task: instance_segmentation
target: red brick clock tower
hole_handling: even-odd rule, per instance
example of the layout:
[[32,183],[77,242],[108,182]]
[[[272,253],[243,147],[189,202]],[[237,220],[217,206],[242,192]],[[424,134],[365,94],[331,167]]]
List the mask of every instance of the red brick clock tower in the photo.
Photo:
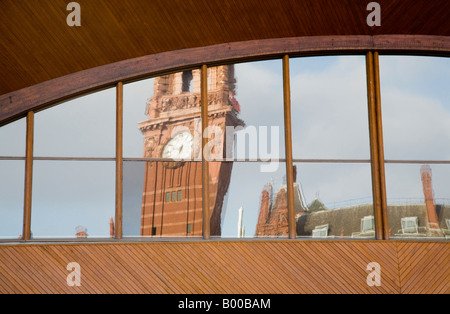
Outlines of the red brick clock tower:
[[[141,220],[141,236],[154,236],[181,237],[202,235],[202,176],[201,153],[201,111],[200,70],[190,70],[156,78],[154,84],[154,95],[149,99],[146,112],[149,120],[139,123],[139,127],[144,136],[144,158],[164,158],[163,161],[146,161]],[[235,89],[234,66],[218,66],[208,69],[208,101],[209,125],[218,126],[224,135],[217,142],[214,148],[221,155],[225,156],[225,126],[236,126],[244,124],[237,116],[240,109],[238,103],[234,97]],[[229,185],[232,162],[210,162],[210,226],[211,236],[221,236],[221,220],[223,201]],[[189,159],[189,161],[167,161],[167,159]]]

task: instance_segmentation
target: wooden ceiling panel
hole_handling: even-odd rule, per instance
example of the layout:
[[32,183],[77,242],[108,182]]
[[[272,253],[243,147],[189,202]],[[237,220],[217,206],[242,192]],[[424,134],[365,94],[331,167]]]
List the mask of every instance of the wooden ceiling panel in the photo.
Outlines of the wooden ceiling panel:
[[69,27],[66,22],[68,0],[49,0],[31,1],[1,0],[0,8],[0,95],[62,76],[99,66],[138,57],[162,52],[234,42],[262,39],[311,36],[405,34],[446,36],[450,34],[450,24],[447,17],[450,10],[450,1],[442,0],[431,1],[423,0],[380,0],[382,27],[369,27],[366,23],[367,12],[366,7],[370,0],[162,0],[77,0],[81,7],[81,27]]

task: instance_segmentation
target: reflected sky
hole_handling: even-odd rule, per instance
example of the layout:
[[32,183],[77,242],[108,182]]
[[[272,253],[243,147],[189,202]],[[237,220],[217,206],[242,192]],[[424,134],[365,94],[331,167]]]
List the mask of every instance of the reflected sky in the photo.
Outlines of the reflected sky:
[[[423,189],[420,172],[421,164],[386,164],[385,168],[386,178],[386,184],[388,203],[417,202],[424,199]],[[444,165],[432,164],[430,166],[432,170],[432,184],[435,198],[445,200],[446,203],[450,204],[450,192],[449,188],[450,169],[450,165]]]
[[330,158],[341,159],[345,158],[356,159],[370,159],[367,105],[365,58],[361,56],[340,56],[338,57],[326,57],[294,58],[290,60],[292,129],[293,153],[293,158]]
[[34,238],[49,237],[67,237],[74,238],[76,233],[75,228],[80,225],[85,227],[89,237],[110,237],[110,218],[115,216],[115,162],[61,161],[34,161],[31,229]]
[[71,100],[62,104],[37,113],[35,117],[34,146],[34,156],[55,157],[115,157],[115,140],[116,90],[112,88]]
[[24,195],[24,179],[25,161],[20,161],[0,160],[0,238],[18,238],[22,233],[23,205]]
[[0,128],[0,156],[25,156],[26,140],[26,118],[21,119],[6,125]]
[[385,159],[450,160],[450,91],[449,87],[450,77],[450,58],[421,57],[380,56],[380,64],[381,90],[385,153]]
[[154,79],[150,78],[150,79],[143,80],[123,85],[123,101],[124,105],[123,114],[123,153],[124,157],[128,157],[139,158],[143,157],[143,153],[144,141],[142,133],[138,127],[138,123],[147,120],[147,116],[145,115],[146,103],[153,94]]
[[[273,151],[272,158],[285,158],[284,131],[283,93],[282,70],[282,62],[278,60],[269,61],[235,64],[236,88],[236,98],[240,104],[241,110],[238,117],[245,122],[246,127],[256,128],[258,131],[257,135],[259,141],[262,134],[259,130],[259,126],[267,127],[267,152],[271,152],[272,142],[278,142],[277,151]],[[258,144],[258,157],[262,157],[266,151]],[[278,137],[274,137],[270,128],[272,126],[278,128]],[[245,157],[249,158],[250,153],[247,153]]]

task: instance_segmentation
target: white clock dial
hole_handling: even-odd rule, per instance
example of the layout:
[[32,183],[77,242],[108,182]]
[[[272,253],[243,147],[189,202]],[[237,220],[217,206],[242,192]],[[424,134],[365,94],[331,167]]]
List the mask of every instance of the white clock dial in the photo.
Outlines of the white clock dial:
[[193,147],[194,142],[193,137],[189,132],[183,132],[179,133],[168,142],[164,148],[162,154],[162,158],[181,159],[189,159],[192,157]]

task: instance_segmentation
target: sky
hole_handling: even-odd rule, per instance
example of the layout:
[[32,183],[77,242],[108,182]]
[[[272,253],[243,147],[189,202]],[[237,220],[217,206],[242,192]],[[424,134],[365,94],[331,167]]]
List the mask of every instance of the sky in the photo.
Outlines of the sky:
[[[338,56],[334,57],[314,57],[290,59],[290,77],[291,85],[293,145],[294,158],[370,159],[369,150],[365,61],[363,56]],[[450,160],[450,59],[426,57],[380,56],[382,108],[385,152],[386,159]],[[84,225],[88,230],[89,236],[109,237],[109,219],[114,216],[114,161],[36,161],[33,176],[33,203],[32,230],[34,237],[74,237],[76,225]],[[36,114],[35,121],[35,157],[115,157],[115,90],[109,89],[72,100]],[[241,118],[249,126],[277,126],[280,130],[279,158],[284,158],[284,129],[281,60],[235,64],[237,98],[241,106]],[[301,185],[308,204],[317,198],[332,208],[355,202],[371,202],[371,184],[370,163],[294,163],[298,168],[297,180]],[[223,237],[235,237],[237,233],[237,213],[240,206],[244,207],[244,222],[246,237],[252,237],[255,230],[262,187],[271,181],[275,191],[285,182],[285,164],[281,163],[275,172],[261,173],[260,163],[235,163],[223,215]],[[22,225],[24,160],[0,161],[0,238],[17,237],[21,232]],[[149,79],[124,85],[124,157],[142,157],[143,140],[136,123],[146,120],[144,112],[146,102],[153,92],[153,80]],[[386,180],[388,201],[393,202],[423,198],[420,177],[420,164],[386,164]],[[141,162],[126,162],[124,168],[124,235],[138,235],[143,178]],[[25,121],[22,119],[0,129],[0,156],[25,156]],[[435,198],[450,199],[449,185],[450,165],[432,165]]]

